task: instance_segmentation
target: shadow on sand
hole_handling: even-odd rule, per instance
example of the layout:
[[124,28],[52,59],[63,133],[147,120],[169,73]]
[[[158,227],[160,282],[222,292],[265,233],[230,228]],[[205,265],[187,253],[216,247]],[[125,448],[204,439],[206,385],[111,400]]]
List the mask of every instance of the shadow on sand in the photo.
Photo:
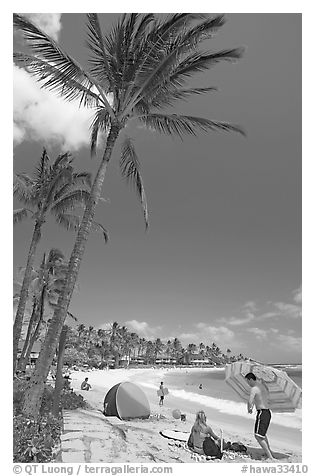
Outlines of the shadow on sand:
[[[267,458],[266,457],[262,449],[260,448],[255,447],[247,446],[247,452],[249,456],[253,459],[260,460],[264,460]],[[278,452],[273,451],[273,454],[276,459],[283,460],[288,458],[293,455],[284,453]]]

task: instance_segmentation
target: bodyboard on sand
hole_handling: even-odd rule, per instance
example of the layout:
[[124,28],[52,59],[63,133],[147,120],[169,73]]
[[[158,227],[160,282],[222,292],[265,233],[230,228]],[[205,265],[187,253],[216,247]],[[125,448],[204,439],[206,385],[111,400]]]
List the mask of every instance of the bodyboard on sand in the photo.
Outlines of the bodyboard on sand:
[[169,430],[168,429],[160,431],[161,436],[165,437],[166,438],[180,441],[185,442],[187,442],[190,434],[190,432],[185,432],[177,430]]
[[167,388],[164,388],[163,392],[162,390],[157,390],[157,394],[159,397],[163,396],[168,395],[169,392]]

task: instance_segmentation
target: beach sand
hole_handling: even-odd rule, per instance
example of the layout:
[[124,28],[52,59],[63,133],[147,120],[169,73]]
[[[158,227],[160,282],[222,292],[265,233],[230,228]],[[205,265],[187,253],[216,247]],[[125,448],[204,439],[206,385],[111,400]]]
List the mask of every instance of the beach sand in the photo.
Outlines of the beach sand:
[[[172,387],[168,386],[170,393],[166,396],[163,407],[158,405],[157,389],[166,371],[165,369],[113,369],[107,370],[71,371],[71,385],[75,392],[82,395],[91,408],[102,412],[105,395],[110,388],[117,383],[129,380],[139,385],[145,392],[150,403],[151,415],[149,419],[120,422],[112,427],[109,417],[103,422],[116,430],[114,452],[112,447],[107,462],[175,463],[180,462],[193,463],[192,453],[176,442],[161,436],[159,432],[168,429],[189,432],[194,422],[196,411],[201,410],[200,405],[186,399],[175,397],[172,393]],[[207,415],[207,422],[218,435],[222,429],[225,441],[240,441],[248,447],[248,455],[244,455],[229,453],[221,461],[225,463],[244,462],[245,458],[249,462],[259,462],[266,461],[263,457],[262,452],[253,435],[254,416],[250,419],[235,415],[226,414],[214,408],[204,408]],[[269,440],[272,449],[280,463],[297,462],[302,462],[302,448],[301,439],[302,433],[300,429],[292,429],[271,423],[269,431]],[[175,408],[186,414],[186,421],[177,420],[171,415]],[[87,376],[92,387],[90,391],[80,391],[80,385]],[[168,369],[167,374],[178,370]],[[123,430],[120,438],[119,431]]]

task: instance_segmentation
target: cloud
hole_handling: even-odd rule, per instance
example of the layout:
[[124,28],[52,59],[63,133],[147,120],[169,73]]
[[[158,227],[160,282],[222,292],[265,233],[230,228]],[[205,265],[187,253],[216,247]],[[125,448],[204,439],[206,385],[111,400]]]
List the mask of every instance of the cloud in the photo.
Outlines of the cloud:
[[218,319],[218,322],[224,323],[231,326],[239,326],[250,322],[254,320],[255,319],[255,315],[251,313],[246,313],[248,314],[244,317],[242,317],[236,318],[238,317],[222,318]]
[[257,307],[255,302],[253,301],[248,301],[243,305],[243,309],[246,311],[250,311],[254,312],[257,311]]
[[301,316],[301,307],[298,305],[287,303],[279,302],[273,303],[274,307],[279,310],[281,315],[284,316],[292,318],[300,318]]
[[241,313],[244,315],[240,317],[235,317],[233,316],[229,317],[225,317],[218,319],[218,322],[224,323],[230,326],[240,326],[244,324],[249,324],[247,323],[251,322],[256,319],[255,311],[256,312],[257,311],[257,307],[254,301],[248,301],[243,305],[241,309]]
[[293,299],[296,303],[301,304],[302,302],[302,290],[301,285],[299,288],[293,291]]
[[57,40],[62,26],[61,23],[61,14],[57,13],[27,13],[22,15],[26,17],[42,30],[54,39]]
[[215,342],[219,342],[223,345],[225,343],[230,343],[234,340],[235,335],[233,331],[224,326],[214,327],[216,326],[210,326],[205,323],[201,322],[197,324],[196,323],[196,327],[199,331],[201,341],[210,339]]
[[41,89],[38,83],[24,70],[14,65],[13,78],[14,104],[14,129],[13,127],[15,145],[25,140],[37,140],[47,143],[59,143],[64,150],[78,150],[80,147],[89,145],[89,128],[93,114],[93,110],[80,108],[78,102],[67,102],[48,91]]
[[281,349],[284,351],[290,351],[294,350],[297,351],[301,351],[302,349],[302,337],[299,337],[291,335],[280,334],[277,336],[277,340],[274,344],[274,345],[279,346],[279,342],[281,345]]
[[132,320],[130,321],[126,321],[125,324],[130,331],[134,331],[141,337],[152,340],[159,336],[157,334],[159,330],[160,331],[161,327],[159,326],[155,327],[151,327],[147,322],[143,321],[141,322],[136,320]]
[[195,343],[196,345],[200,338],[198,334],[194,333],[183,333],[178,336],[178,338],[179,340],[184,341],[190,341],[190,343]]
[[267,337],[268,331],[255,327],[246,329],[247,331],[253,334],[259,339],[265,339]]

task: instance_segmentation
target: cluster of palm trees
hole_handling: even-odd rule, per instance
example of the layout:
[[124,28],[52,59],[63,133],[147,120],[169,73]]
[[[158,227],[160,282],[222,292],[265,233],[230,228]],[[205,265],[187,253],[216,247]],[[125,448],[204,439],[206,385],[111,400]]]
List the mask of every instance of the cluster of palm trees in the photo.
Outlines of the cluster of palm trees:
[[189,365],[194,363],[194,356],[204,360],[211,364],[222,364],[245,359],[241,353],[235,357],[228,348],[224,354],[215,342],[208,346],[203,343],[196,344],[191,343],[184,347],[178,338],[170,339],[164,342],[159,338],[151,340],[140,336],[126,327],[115,322],[108,325],[106,329],[100,328],[99,329],[81,324],[76,327],[72,326],[68,329],[64,361],[65,365],[78,367],[86,365],[90,367],[103,368],[109,366],[115,367],[134,365],[153,365],[164,364]]
[[[26,307],[28,302],[36,252],[47,213],[52,212],[58,223],[76,231],[76,237],[71,255],[66,262],[66,271],[50,319],[37,363],[24,398],[23,412],[34,418],[38,416],[45,384],[65,322],[89,235],[95,227],[94,216],[101,194],[104,180],[116,143],[121,142],[120,167],[122,176],[135,187],[142,206],[146,228],[148,224],[148,209],[138,157],[127,127],[134,122],[160,133],[175,136],[194,135],[198,132],[220,131],[244,133],[240,127],[224,122],[170,112],[172,107],[180,101],[215,90],[213,86],[197,87],[189,84],[190,78],[222,61],[236,61],[242,56],[243,48],[226,49],[218,52],[201,50],[203,46],[225,22],[224,15],[210,16],[206,14],[184,13],[167,15],[143,14],[123,14],[108,33],[103,33],[99,16],[91,12],[87,17],[87,42],[90,52],[88,65],[85,69],[53,39],[23,15],[14,14],[14,28],[22,34],[25,41],[23,51],[14,51],[14,59],[17,65],[26,69],[42,86],[68,101],[79,101],[81,106],[92,108],[95,114],[91,126],[91,154],[96,155],[98,140],[106,138],[104,148],[100,156],[98,169],[93,179],[87,172],[75,173],[69,154],[62,154],[51,164],[45,150],[33,180],[26,174],[17,174],[14,190],[16,197],[25,205],[15,213],[15,222],[29,216],[34,219],[34,228],[17,306],[14,327],[13,367],[15,371],[18,364],[18,348]],[[83,206],[83,217],[73,214],[74,208],[79,205]],[[40,304],[35,307],[38,315]]]

